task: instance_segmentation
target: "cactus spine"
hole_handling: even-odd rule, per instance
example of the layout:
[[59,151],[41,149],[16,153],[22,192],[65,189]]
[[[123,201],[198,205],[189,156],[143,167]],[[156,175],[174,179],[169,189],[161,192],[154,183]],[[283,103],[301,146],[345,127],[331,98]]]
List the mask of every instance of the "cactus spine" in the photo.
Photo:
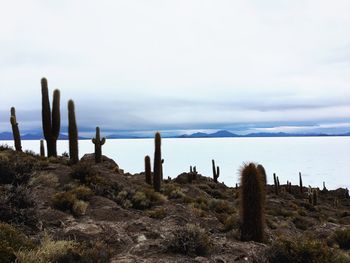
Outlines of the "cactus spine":
[[151,166],[151,161],[149,156],[147,156],[149,155],[145,156],[145,179],[147,184],[152,185],[152,181]]
[[22,152],[21,139],[18,124],[17,122],[15,109],[13,106],[11,109],[11,114],[10,121],[12,128],[14,143],[16,151]]
[[51,112],[49,97],[48,90],[48,86],[46,78],[41,78],[42,98],[42,123],[44,136],[47,144],[48,157],[52,156],[57,157],[57,140],[59,135],[60,129],[60,91],[56,89],[53,94],[52,113]]
[[45,151],[44,142],[41,138],[40,143],[40,155],[41,157],[45,157]]
[[264,189],[262,177],[257,168],[255,164],[251,163],[249,165],[245,165],[242,170],[241,174],[240,201],[241,232],[241,241],[251,241],[262,242],[264,239],[264,229],[265,225],[264,220],[264,201],[266,198],[265,187]]
[[104,145],[106,140],[106,139],[104,136],[101,140],[100,133],[100,128],[98,127],[96,127],[96,133],[95,138],[92,139],[93,144],[95,145],[95,161],[96,163],[100,163],[102,160],[102,145]]
[[219,166],[216,167],[215,165],[215,161],[216,160],[212,159],[212,164],[213,178],[215,183],[219,182],[218,181],[217,179],[218,179],[220,172]]
[[300,192],[302,195],[303,191],[303,186],[301,172],[299,172],[299,182]]
[[69,146],[69,152],[70,160],[72,164],[76,164],[79,160],[78,145],[78,131],[76,122],[75,109],[74,101],[69,99],[68,104],[68,126]]
[[161,136],[159,132],[158,131],[155,135],[155,143],[154,162],[154,166],[153,185],[154,189],[156,192],[160,192],[161,183],[162,171],[162,167],[161,148]]

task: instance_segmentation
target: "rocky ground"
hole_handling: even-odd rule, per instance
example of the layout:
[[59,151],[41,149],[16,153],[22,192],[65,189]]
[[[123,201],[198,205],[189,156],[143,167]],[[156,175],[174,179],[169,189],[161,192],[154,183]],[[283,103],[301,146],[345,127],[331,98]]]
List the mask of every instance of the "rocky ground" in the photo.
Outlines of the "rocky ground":
[[345,189],[317,191],[317,204],[310,204],[307,196],[308,189],[304,188],[301,194],[298,186],[292,186],[290,194],[282,184],[279,195],[275,194],[273,186],[267,186],[266,209],[266,239],[264,243],[241,242],[239,228],[239,189],[228,187],[221,183],[214,183],[212,179],[198,174],[197,179],[188,184],[186,172],[175,179],[163,180],[161,193],[154,192],[151,186],[146,184],[144,173],[132,175],[123,171],[114,161],[104,157],[102,163],[95,165],[93,155],[85,155],[78,165],[69,165],[67,157],[51,158],[42,158],[32,153],[17,153],[6,147],[0,148],[0,262],[101,262],[279,262],[350,262],[348,249],[350,248],[350,202]]

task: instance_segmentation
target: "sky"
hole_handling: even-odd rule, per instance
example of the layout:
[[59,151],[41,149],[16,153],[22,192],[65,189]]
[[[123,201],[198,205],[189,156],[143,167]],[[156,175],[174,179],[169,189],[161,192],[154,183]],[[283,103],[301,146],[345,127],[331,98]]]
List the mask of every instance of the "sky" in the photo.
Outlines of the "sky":
[[350,132],[350,0],[296,0],[292,1],[280,0],[212,0],[149,0],[109,0],[92,1],[88,0],[44,0],[8,1],[0,0],[0,132],[10,130],[9,119],[9,108],[14,105],[17,110],[17,117],[22,132],[41,129],[41,98],[40,79],[45,76],[48,80],[50,92],[57,88],[61,90],[62,127],[67,127],[67,101],[72,98],[75,102],[78,126],[82,132],[88,132],[98,125],[106,132],[115,133],[122,132],[145,133],[159,130],[169,133],[190,133],[196,131],[211,131],[224,129],[243,134],[251,132],[290,132],[294,133],[317,132]]

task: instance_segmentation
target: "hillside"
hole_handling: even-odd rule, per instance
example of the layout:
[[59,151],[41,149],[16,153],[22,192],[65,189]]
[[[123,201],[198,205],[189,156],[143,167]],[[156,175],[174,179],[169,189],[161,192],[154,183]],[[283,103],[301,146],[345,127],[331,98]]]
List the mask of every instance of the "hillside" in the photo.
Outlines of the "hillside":
[[264,243],[248,242],[240,242],[239,197],[239,188],[230,188],[221,183],[215,183],[211,178],[198,174],[191,183],[187,180],[188,174],[184,173],[173,179],[163,180],[160,193],[154,192],[151,186],[147,185],[143,174],[130,174],[122,170],[114,161],[103,156],[103,162],[95,165],[93,155],[85,155],[77,165],[71,166],[65,157],[52,158],[47,159],[31,153],[18,153],[6,147],[0,148],[0,238],[0,262],[12,262],[17,258],[18,262],[192,262],[349,262],[348,251],[350,247],[350,199],[345,189],[318,191],[317,204],[309,204],[306,187],[301,194],[298,186],[280,186],[280,193],[276,195],[274,186],[267,186],[266,207],[266,237]]

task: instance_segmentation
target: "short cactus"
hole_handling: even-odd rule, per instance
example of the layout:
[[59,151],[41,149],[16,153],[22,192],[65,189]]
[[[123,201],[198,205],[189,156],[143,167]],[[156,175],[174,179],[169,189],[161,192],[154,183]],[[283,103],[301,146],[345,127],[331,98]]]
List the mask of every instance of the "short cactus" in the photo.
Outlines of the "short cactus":
[[68,126],[69,146],[69,151],[70,161],[72,164],[76,164],[79,160],[78,137],[78,131],[76,122],[75,109],[74,103],[73,100],[69,100],[68,105]]
[[45,151],[44,140],[41,139],[40,142],[40,155],[41,157],[45,157]]
[[213,158],[212,163],[213,179],[216,184],[218,181],[219,180],[217,180],[220,174],[220,170],[218,165],[216,168],[215,161]]
[[48,86],[46,78],[41,78],[42,98],[42,123],[44,136],[47,144],[48,157],[52,156],[57,157],[57,140],[59,136],[60,128],[60,91],[56,89],[53,94],[52,112],[51,114],[51,110],[48,92]]
[[299,172],[299,183],[300,193],[303,194],[303,184],[302,179],[301,172]]
[[279,193],[278,183],[277,178],[275,173],[273,174],[274,180],[274,190],[276,195],[280,194]]
[[161,148],[161,136],[159,132],[158,131],[155,135],[155,144],[154,161],[154,165],[153,184],[154,189],[156,192],[160,192],[161,185],[162,171],[162,167]]
[[144,160],[145,162],[145,180],[147,184],[152,185],[152,180],[151,165],[151,161],[149,156],[147,155]]
[[104,145],[106,140],[106,139],[104,136],[101,140],[100,133],[100,128],[98,127],[96,127],[96,133],[95,138],[92,139],[93,144],[95,145],[95,161],[96,163],[100,163],[102,160],[102,145]]
[[21,152],[22,152],[21,139],[18,125],[16,117],[16,112],[14,107],[12,107],[11,110],[11,115],[10,120],[12,128],[14,143],[16,151]]
[[242,169],[241,174],[240,201],[241,234],[241,241],[251,241],[262,242],[264,239],[265,217],[264,216],[264,201],[266,198],[265,188],[263,185],[262,175],[259,172],[254,163],[250,163],[249,165],[245,165]]

